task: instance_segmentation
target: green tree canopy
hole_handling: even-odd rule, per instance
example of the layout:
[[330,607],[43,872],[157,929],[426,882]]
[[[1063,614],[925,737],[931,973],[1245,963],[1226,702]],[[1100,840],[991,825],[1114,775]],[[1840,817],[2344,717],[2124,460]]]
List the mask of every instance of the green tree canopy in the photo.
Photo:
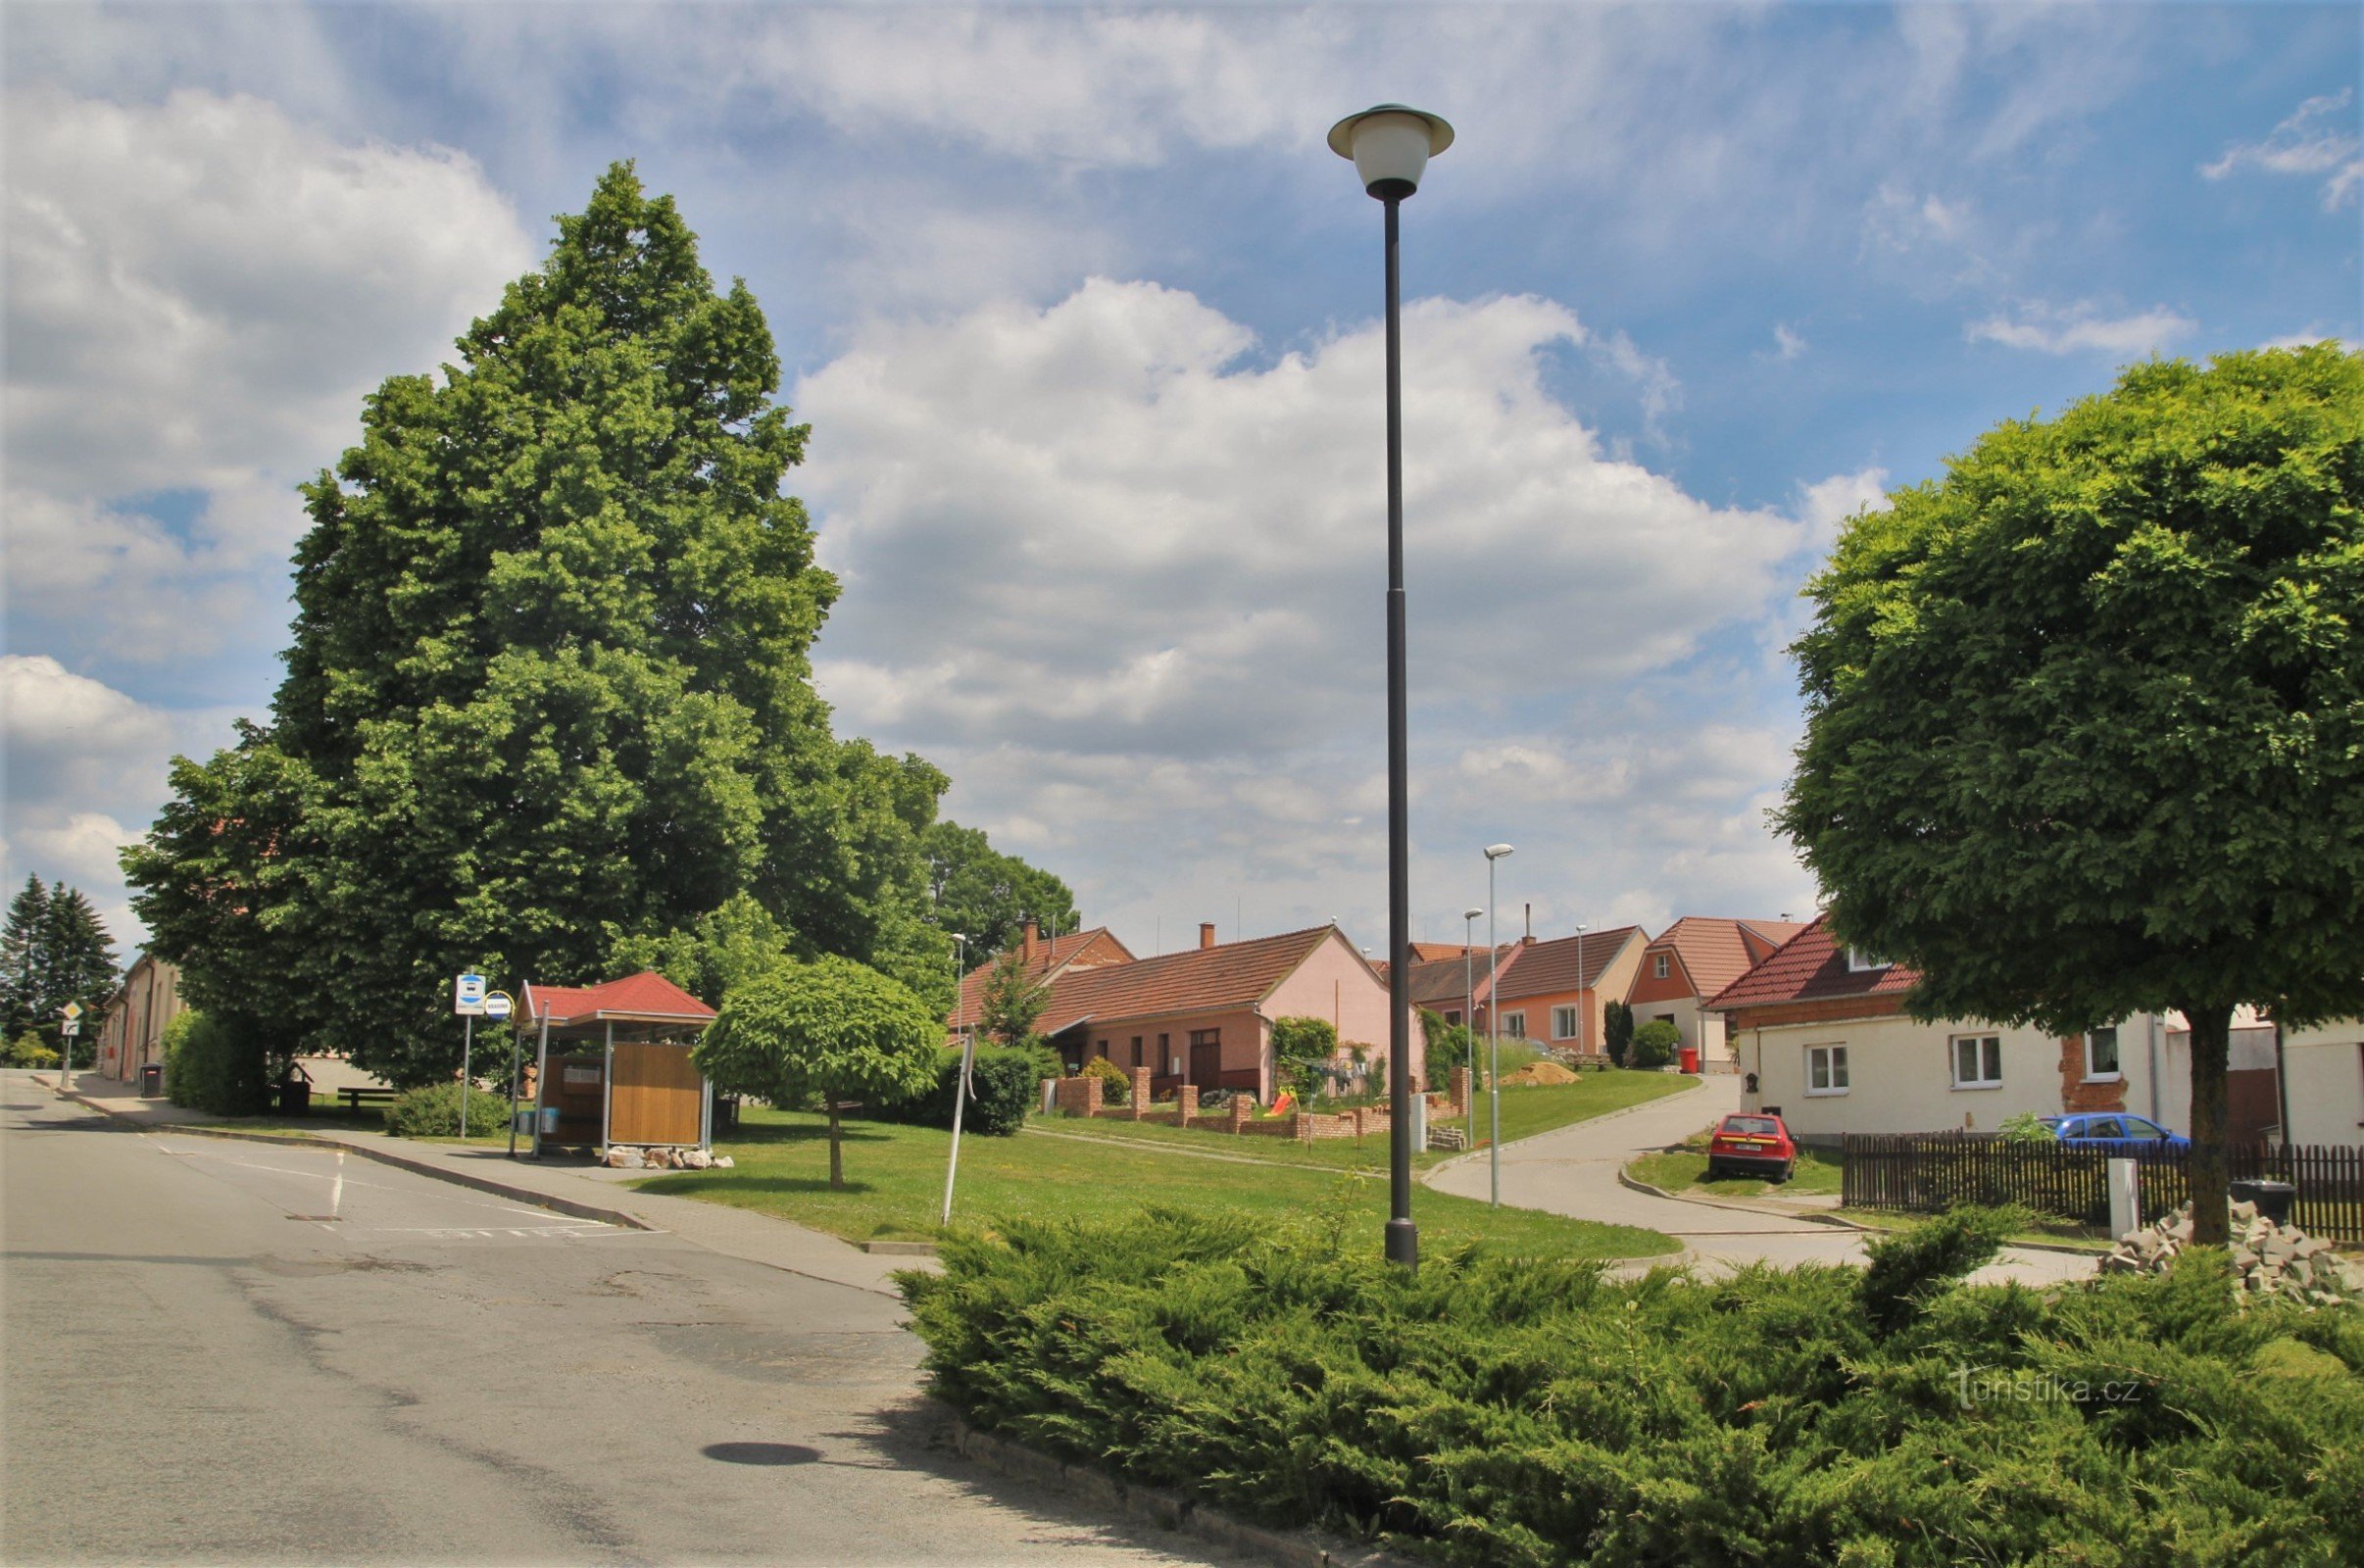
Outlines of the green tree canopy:
[[836,739],[810,678],[809,650],[839,588],[817,565],[804,508],[780,492],[808,437],[773,401],[781,368],[762,311],[740,282],[718,291],[670,198],[645,195],[628,163],[602,177],[585,213],[563,219],[548,260],[468,329],[442,374],[391,376],[364,405],[361,441],[303,491],[312,524],[295,553],[296,625],[271,719],[209,761],[176,765],[173,800],[124,864],[158,952],[182,963],[194,995],[222,1014],[270,994],[274,1025],[405,1083],[438,1079],[458,1060],[448,977],[463,968],[564,984],[602,979],[619,948],[698,956],[699,985],[710,988],[750,941],[861,957],[936,992],[949,986],[950,943],[925,920],[929,873],[918,847],[947,779],[925,761]]
[[2235,1005],[2262,1004],[2290,1022],[2364,1013],[2364,359],[2330,345],[2132,367],[2112,389],[2050,419],[2003,423],[1929,481],[1849,519],[1829,567],[1808,588],[1817,618],[1798,644],[1807,729],[1779,820],[1823,884],[1834,932],[1921,971],[1908,1004],[1920,1017],[1980,1017],[2072,1033],[2139,1011],[2178,1007],[2192,1024],[2194,1188],[2201,1240],[2223,1239],[2226,1036]]
[[1274,1020],[1271,1033],[1276,1077],[1281,1084],[1305,1096],[1315,1089],[1317,1070],[1327,1064],[1339,1052],[1339,1036],[1331,1021],[1309,1016],[1287,1016]]
[[1049,988],[1029,975],[1019,948],[1009,948],[997,957],[987,975],[979,1000],[977,1026],[985,1036],[1011,1048],[1028,1046],[1034,1039],[1034,1028],[1050,1000]]
[[[0,1038],[13,1039],[34,1030],[52,1047],[60,1045],[63,1007],[74,1002],[86,1011],[80,1038],[90,1040],[97,1034],[97,1022],[121,976],[111,937],[84,893],[62,883],[44,886],[35,874],[11,901],[4,927],[0,927],[0,1017],[6,1024]],[[86,1063],[91,1055],[86,1047],[78,1055]]]
[[784,1107],[801,1107],[816,1101],[828,1119],[831,1189],[844,1188],[839,1118],[843,1102],[872,1099],[895,1101],[917,1095],[933,1084],[945,1031],[927,1004],[896,981],[853,960],[831,956],[811,963],[785,963],[734,988],[693,1053],[696,1063],[721,1092],[753,1096]]
[[995,851],[984,832],[946,819],[932,824],[921,838],[921,853],[927,864],[935,923],[944,930],[967,934],[972,957],[990,956],[1018,942],[1024,919],[1033,918],[1047,930],[1073,931],[1081,925],[1072,893],[1062,880],[1016,858]]

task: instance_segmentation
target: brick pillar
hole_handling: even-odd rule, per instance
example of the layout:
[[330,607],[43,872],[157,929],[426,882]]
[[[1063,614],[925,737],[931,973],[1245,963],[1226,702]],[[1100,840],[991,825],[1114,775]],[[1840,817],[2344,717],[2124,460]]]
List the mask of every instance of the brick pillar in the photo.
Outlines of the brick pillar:
[[1150,1086],[1151,1072],[1147,1066],[1135,1066],[1129,1069],[1129,1119],[1137,1122],[1143,1119],[1147,1112],[1151,1092]]
[[1236,1136],[1251,1118],[1252,1101],[1245,1093],[1235,1092],[1230,1102],[1230,1129]]
[[1185,1083],[1176,1090],[1177,1125],[1187,1127],[1198,1112],[1199,1090],[1197,1085]]
[[1094,1075],[1084,1075],[1082,1079],[1082,1108],[1080,1114],[1086,1118],[1096,1117],[1101,1111],[1104,1086],[1101,1079]]
[[1366,1136],[1369,1111],[1367,1107],[1356,1107],[1352,1111],[1354,1130],[1354,1135],[1358,1142]]
[[1469,1109],[1471,1085],[1469,1069],[1464,1065],[1452,1068],[1450,1075],[1450,1101],[1452,1113],[1456,1116],[1466,1115]]

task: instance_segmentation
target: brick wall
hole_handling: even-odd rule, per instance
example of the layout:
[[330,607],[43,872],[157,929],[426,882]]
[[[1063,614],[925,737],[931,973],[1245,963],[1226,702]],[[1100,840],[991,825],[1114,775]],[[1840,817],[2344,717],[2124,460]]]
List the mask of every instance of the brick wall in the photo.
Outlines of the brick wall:
[[2122,1111],[2126,1108],[2126,1088],[2123,1077],[2112,1081],[2087,1082],[2085,1076],[2085,1050],[2082,1036],[2073,1036],[2060,1040],[2061,1102],[2063,1113]]

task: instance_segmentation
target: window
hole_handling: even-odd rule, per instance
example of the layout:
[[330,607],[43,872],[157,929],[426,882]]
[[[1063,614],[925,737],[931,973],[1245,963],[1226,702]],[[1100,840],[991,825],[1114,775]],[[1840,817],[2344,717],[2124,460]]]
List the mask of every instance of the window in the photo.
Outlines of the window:
[[1190,1045],[1194,1048],[1216,1046],[1220,1044],[1220,1028],[1212,1028],[1190,1031]]
[[1579,1038],[1578,1014],[1579,1010],[1576,1006],[1556,1006],[1551,1009],[1551,1032],[1553,1038],[1561,1040]]
[[1130,1042],[1131,1059],[1130,1065],[1137,1067],[1144,1065],[1144,1037],[1132,1037]]
[[1444,1014],[1445,1021],[1451,1026],[1458,1026],[1461,1021],[1461,1012],[1457,1009],[1448,1009]]
[[1670,955],[1660,954],[1653,958],[1653,977],[1659,979],[1670,978],[1671,965]]
[[1502,1015],[1501,1034],[1515,1039],[1524,1039],[1526,1035],[1526,1016],[1523,1010],[1507,1012]]
[[1954,1036],[1950,1042],[1953,1088],[1958,1089],[1994,1089],[2001,1087],[2002,1077],[1999,1037],[1993,1035]]
[[1891,966],[1890,961],[1874,955],[1865,950],[1851,946],[1847,949],[1847,967],[1850,971],[1860,972],[1883,969]]
[[1845,1045],[1822,1045],[1806,1047],[1806,1092],[1809,1096],[1846,1094],[1849,1087],[1847,1049]]
[[1108,1042],[1104,1039],[1095,1042],[1092,1054],[1096,1057],[1105,1059],[1108,1057]]
[[2124,1137],[2130,1140],[2146,1141],[2160,1141],[2168,1136],[2165,1131],[2146,1119],[2128,1115],[2124,1120]]
[[2085,1036],[2086,1065],[2085,1074],[2087,1081],[2115,1080],[2121,1077],[2117,1027],[2111,1026],[2091,1032]]

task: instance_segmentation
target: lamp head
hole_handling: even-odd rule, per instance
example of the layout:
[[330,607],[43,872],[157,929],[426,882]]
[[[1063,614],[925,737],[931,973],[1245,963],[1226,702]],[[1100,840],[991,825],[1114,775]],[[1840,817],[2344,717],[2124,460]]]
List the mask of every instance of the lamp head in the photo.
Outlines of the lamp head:
[[1473,920],[1485,912],[1482,907],[1470,907],[1464,911],[1464,920]]
[[1488,846],[1484,851],[1485,856],[1490,861],[1510,856],[1514,853],[1514,847],[1506,843]]
[[1400,200],[1415,192],[1429,159],[1447,149],[1454,139],[1452,126],[1441,118],[1398,104],[1382,104],[1342,120],[1329,131],[1328,142],[1333,151],[1354,163],[1368,194],[1380,200]]

